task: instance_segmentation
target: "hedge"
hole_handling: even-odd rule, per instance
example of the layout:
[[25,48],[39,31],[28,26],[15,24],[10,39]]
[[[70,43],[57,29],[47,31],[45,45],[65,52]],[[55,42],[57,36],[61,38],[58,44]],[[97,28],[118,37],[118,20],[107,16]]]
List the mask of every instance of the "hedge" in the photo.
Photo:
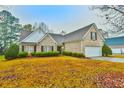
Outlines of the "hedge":
[[72,52],[67,51],[63,51],[62,53],[63,55],[72,56]]
[[5,54],[5,59],[9,59],[7,60],[12,59],[13,59],[17,57],[19,52],[19,46],[15,44],[13,44],[5,51],[4,56]]
[[32,56],[39,57],[48,57],[53,56],[57,56],[61,53],[54,51],[50,52],[35,52],[31,53]]
[[23,57],[27,57],[28,56],[28,52],[20,52],[18,55],[18,57],[23,58]]
[[67,51],[63,51],[62,54],[68,56],[79,57],[79,58],[84,57],[86,56],[82,53],[71,52]]
[[31,56],[35,56],[36,52],[33,52],[32,51]]

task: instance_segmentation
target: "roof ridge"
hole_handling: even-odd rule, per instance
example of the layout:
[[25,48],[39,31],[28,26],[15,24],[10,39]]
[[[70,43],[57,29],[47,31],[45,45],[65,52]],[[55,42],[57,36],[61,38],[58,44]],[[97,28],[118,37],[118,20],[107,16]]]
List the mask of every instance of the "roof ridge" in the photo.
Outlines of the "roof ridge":
[[62,34],[52,33],[47,33],[49,34],[60,35]]

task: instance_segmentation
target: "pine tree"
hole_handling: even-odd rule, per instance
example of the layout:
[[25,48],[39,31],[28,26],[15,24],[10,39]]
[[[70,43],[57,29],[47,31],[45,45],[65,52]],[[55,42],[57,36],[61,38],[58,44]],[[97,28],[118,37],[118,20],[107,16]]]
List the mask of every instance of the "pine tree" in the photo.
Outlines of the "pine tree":
[[20,24],[19,23],[19,19],[14,16],[9,12],[5,10],[4,10],[0,12],[0,43],[3,47],[5,49],[11,45],[12,43],[16,43],[19,39],[19,32],[20,32],[22,28]]

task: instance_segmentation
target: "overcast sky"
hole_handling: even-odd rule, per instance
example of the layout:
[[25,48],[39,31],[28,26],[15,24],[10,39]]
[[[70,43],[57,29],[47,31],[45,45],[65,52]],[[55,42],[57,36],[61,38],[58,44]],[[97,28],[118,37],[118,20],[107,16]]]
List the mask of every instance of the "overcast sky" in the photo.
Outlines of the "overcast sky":
[[25,6],[23,5],[21,6],[10,6],[7,8],[6,9],[10,11],[13,15],[20,19],[20,23],[23,24],[34,24],[36,22],[41,23],[39,22],[43,22],[46,23],[49,27],[51,29],[55,32],[59,33],[60,32],[63,30],[67,32],[67,33],[75,30],[90,24],[92,23],[96,23],[96,24],[99,28],[103,28],[104,30],[102,23],[103,20],[96,15],[96,12],[90,10],[90,9],[88,8],[92,6],[75,6],[70,6],[60,5],[62,6],[57,5],[53,6],[54,5],[47,5],[49,6],[43,5],[40,6],[36,5],[29,5]]

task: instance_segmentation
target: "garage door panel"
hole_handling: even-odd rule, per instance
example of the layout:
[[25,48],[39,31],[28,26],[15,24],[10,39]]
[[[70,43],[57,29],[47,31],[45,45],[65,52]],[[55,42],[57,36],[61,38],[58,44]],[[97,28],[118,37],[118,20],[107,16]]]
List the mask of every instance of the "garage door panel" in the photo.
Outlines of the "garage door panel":
[[122,48],[122,53],[124,53],[124,48]]
[[87,57],[91,57],[102,56],[102,51],[101,47],[85,47],[85,56]]
[[121,53],[121,49],[119,48],[115,48],[117,49],[112,49],[112,53]]

